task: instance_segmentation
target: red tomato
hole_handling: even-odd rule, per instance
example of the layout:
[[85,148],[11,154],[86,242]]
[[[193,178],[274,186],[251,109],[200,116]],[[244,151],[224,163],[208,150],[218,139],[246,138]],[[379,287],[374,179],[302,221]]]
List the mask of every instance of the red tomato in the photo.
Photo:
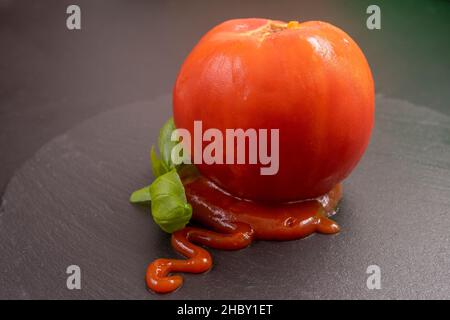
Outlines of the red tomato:
[[279,172],[275,175],[260,175],[260,164],[198,164],[199,171],[230,193],[242,198],[276,202],[299,200],[316,197],[327,192],[349,175],[360,159],[368,144],[374,120],[374,85],[370,69],[363,53],[354,41],[342,30],[326,22],[312,21],[303,23],[275,21],[264,19],[238,19],[224,22],[207,33],[194,48],[181,67],[173,92],[174,119],[177,128],[187,128],[193,137],[193,122],[200,119],[203,123],[203,130],[216,127],[224,133],[227,128],[279,129]]

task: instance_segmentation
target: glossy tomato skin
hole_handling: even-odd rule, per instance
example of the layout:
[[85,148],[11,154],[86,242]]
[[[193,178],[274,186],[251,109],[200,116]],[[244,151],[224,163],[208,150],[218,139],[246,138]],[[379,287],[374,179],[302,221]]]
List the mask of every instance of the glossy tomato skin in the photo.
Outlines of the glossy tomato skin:
[[374,85],[370,69],[363,53],[354,41],[344,32],[331,24],[315,21],[300,23],[288,23],[263,19],[240,19],[227,21],[215,27],[202,38],[183,63],[175,84],[173,94],[174,121],[177,127],[188,129],[193,137],[193,125],[195,120],[202,120],[203,129],[216,128],[224,133],[227,128],[279,129],[279,172],[275,175],[260,175],[260,165],[244,164],[227,164],[197,165],[201,172],[231,194],[247,199],[277,202],[301,200],[320,196],[347,177],[357,164],[367,147],[374,121]]

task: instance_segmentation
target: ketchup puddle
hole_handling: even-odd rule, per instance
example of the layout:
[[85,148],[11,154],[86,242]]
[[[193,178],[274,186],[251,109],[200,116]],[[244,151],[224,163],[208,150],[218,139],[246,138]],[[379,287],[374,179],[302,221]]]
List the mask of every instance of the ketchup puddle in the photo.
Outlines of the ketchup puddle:
[[202,228],[188,226],[172,234],[171,241],[173,248],[189,259],[157,259],[148,266],[146,274],[146,280],[148,288],[159,293],[168,293],[174,291],[182,285],[184,279],[179,275],[170,275],[175,272],[194,273],[202,273],[208,271],[212,266],[212,258],[208,251],[198,245],[225,250],[237,250],[247,247],[255,240],[291,240],[303,238],[316,232],[326,234],[333,234],[339,232],[339,227],[335,222],[328,218],[332,214],[342,196],[342,188],[341,184],[336,185],[331,191],[318,199],[292,203],[276,204],[262,204],[254,202],[241,200],[225,193],[204,177],[199,177],[193,181],[185,184],[186,198],[193,208],[193,219],[203,225],[212,229],[213,231]]

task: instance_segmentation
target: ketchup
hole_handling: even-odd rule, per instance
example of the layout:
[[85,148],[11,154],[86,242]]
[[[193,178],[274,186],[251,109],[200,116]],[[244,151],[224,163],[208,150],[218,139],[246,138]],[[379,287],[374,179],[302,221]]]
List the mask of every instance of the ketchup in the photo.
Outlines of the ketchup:
[[188,201],[193,206],[193,214],[192,219],[213,230],[189,226],[172,234],[171,242],[174,249],[188,258],[187,260],[173,259],[157,259],[148,266],[146,274],[147,286],[152,290],[159,293],[166,293],[174,291],[182,285],[184,279],[178,275],[169,275],[174,272],[201,273],[209,270],[212,266],[212,258],[208,251],[197,245],[226,250],[237,250],[249,246],[254,239],[265,240],[291,240],[303,238],[316,232],[327,234],[339,233],[339,227],[335,222],[328,218],[332,214],[342,196],[342,187],[339,183],[327,194],[317,199],[282,204],[260,203],[239,199],[228,194],[219,188],[212,182],[201,176],[193,181],[185,182],[185,190]]

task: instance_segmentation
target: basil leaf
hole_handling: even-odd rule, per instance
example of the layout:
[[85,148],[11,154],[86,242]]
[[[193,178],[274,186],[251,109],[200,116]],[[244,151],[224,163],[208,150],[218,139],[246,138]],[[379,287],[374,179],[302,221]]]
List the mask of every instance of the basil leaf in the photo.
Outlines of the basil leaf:
[[169,118],[160,130],[158,140],[158,147],[160,155],[159,157],[157,154],[154,146],[152,146],[150,155],[152,171],[155,177],[158,177],[177,167],[173,163],[171,157],[171,153],[173,148],[179,141],[171,141],[171,136],[174,130],[176,129],[174,123],[173,118]]
[[149,205],[150,205],[151,201],[150,191],[149,187],[151,186],[147,186],[133,192],[130,197],[129,201],[134,204]]
[[170,171],[168,167],[163,163],[157,154],[154,146],[152,146],[150,155],[152,171],[155,178],[159,177],[161,175]]
[[173,132],[176,128],[172,117],[166,121],[166,122],[161,129],[159,134],[158,145],[159,150],[161,157],[161,161],[168,170],[168,171],[176,167],[175,166],[172,161],[171,157],[171,153],[174,146],[178,144],[178,141],[171,141],[171,136]]
[[183,184],[180,177],[187,181],[194,179],[198,174],[196,167],[190,164],[175,165],[172,161],[171,156],[172,149],[179,141],[171,141],[171,136],[175,128],[174,122],[171,117],[164,125],[160,131],[158,141],[159,157],[154,146],[152,146],[150,154],[151,165],[153,174],[156,178],[151,185],[138,190],[133,193],[130,198],[130,202],[136,204],[151,205],[152,216],[155,222],[166,232],[172,233],[183,228],[188,223],[192,216],[192,207],[187,201]]
[[192,216],[192,207],[187,201],[184,188],[180,178],[175,169],[174,169],[158,177],[149,187],[151,200],[152,198],[151,207],[152,215],[154,220],[165,232],[172,233],[183,228],[188,223]]

